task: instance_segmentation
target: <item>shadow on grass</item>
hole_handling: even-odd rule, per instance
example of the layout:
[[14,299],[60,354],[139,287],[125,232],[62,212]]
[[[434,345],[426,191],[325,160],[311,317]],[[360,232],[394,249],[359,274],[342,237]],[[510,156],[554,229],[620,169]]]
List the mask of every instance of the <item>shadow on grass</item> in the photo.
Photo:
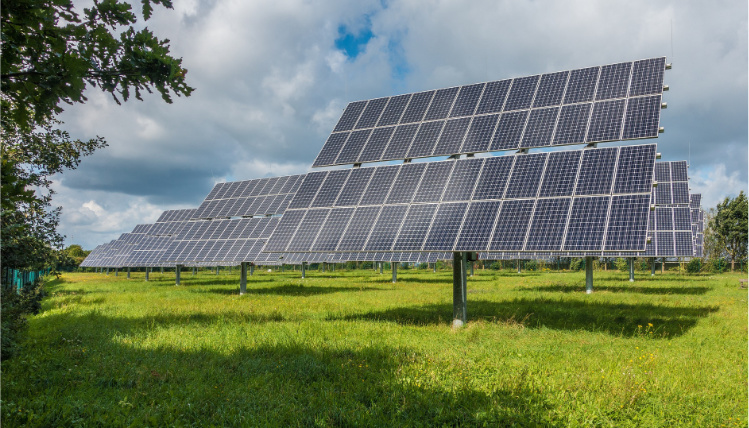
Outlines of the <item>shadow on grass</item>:
[[[595,292],[606,291],[616,293],[632,293],[645,294],[668,295],[703,295],[712,289],[708,287],[658,287],[628,286],[594,285]],[[525,292],[529,291],[548,292],[577,293],[586,291],[584,285],[550,285],[546,286],[528,287],[516,288],[517,291]]]
[[[327,287],[289,284],[273,287],[253,288],[249,282],[245,295],[268,295],[291,296],[304,296],[323,295],[344,292],[377,291],[386,289],[374,287]],[[197,293],[208,293],[228,295],[239,295],[239,287],[232,289],[221,289],[215,288],[199,289],[193,290]]]
[[[220,346],[199,346],[164,345],[153,348],[138,346],[140,339],[148,335],[149,320],[102,316],[92,313],[84,316],[53,315],[36,320],[38,327],[56,333],[43,338],[37,345],[51,366],[30,368],[23,360],[12,361],[3,367],[3,393],[12,397],[16,405],[34,412],[7,412],[2,419],[11,426],[66,426],[84,420],[93,425],[187,425],[252,426],[549,426],[560,424],[543,394],[534,389],[534,372],[507,373],[504,385],[497,385],[489,392],[480,390],[470,381],[456,376],[447,381],[434,382],[416,370],[428,362],[427,357],[408,347],[331,348],[323,344],[311,346],[288,337],[282,344],[261,344],[250,347],[235,346],[229,353]],[[133,342],[120,340],[122,332],[134,334]],[[181,330],[186,327],[178,316],[171,321]],[[449,373],[450,369],[444,364],[433,366]]]
[[[558,330],[603,332],[611,335],[628,337],[641,334],[649,323],[653,324],[652,335],[656,338],[667,338],[680,336],[697,324],[698,320],[719,309],[715,307],[668,307],[646,304],[614,304],[580,301],[563,301],[555,299],[516,299],[512,301],[498,302],[469,299],[467,308],[469,321],[478,319],[496,323],[519,325],[529,328],[548,328]],[[343,317],[343,320],[355,321],[360,320],[393,322],[405,325],[428,325],[449,324],[452,320],[452,304],[431,304],[422,306],[397,308]]]

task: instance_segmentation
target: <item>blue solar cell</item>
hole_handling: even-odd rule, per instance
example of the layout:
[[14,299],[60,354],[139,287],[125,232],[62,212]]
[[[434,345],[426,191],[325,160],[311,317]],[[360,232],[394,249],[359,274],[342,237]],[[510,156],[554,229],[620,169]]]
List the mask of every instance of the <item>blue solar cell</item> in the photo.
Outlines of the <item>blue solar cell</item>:
[[356,131],[352,132],[339,154],[334,163],[339,165],[355,163],[358,158],[372,131],[371,129]]
[[660,112],[661,106],[661,95],[652,96],[637,98],[630,98],[628,101],[622,139],[655,138],[658,134]]
[[383,207],[377,220],[372,227],[372,231],[364,248],[365,251],[390,251],[394,242],[401,224],[406,214],[408,207],[407,205],[392,205]]
[[593,109],[586,141],[591,142],[598,142],[619,140],[622,127],[625,104],[625,99],[599,102],[595,103]]
[[671,169],[671,182],[688,182],[688,177],[687,170],[688,168],[687,161],[676,161],[672,162],[669,162]]
[[535,198],[537,194],[541,178],[547,157],[547,153],[537,153],[531,154],[517,155],[504,197],[505,199],[526,198]]
[[499,115],[495,115],[478,116],[474,117],[471,123],[463,143],[462,147],[458,146],[456,151],[462,153],[481,152],[486,151],[492,140],[492,136],[498,120]]
[[389,142],[391,137],[395,131],[395,127],[387,127],[383,128],[378,128],[374,129],[366,144],[362,150],[356,162],[370,162],[379,161],[382,157]]
[[390,98],[377,124],[377,126],[397,125],[411,97],[411,94],[406,94],[404,95],[395,96]]
[[357,208],[339,242],[337,251],[362,251],[373,225],[377,219],[381,208],[380,206],[370,206],[368,207],[361,207]]
[[389,192],[393,182],[400,168],[400,164],[391,166],[381,167],[377,168],[365,191],[359,205],[379,205],[384,202]]
[[689,208],[685,207],[673,207],[673,220],[674,230],[679,231],[691,231],[691,219],[690,215]]
[[620,147],[619,158],[614,188],[614,193],[641,193],[648,192],[652,189],[653,173],[653,165],[655,164],[656,146],[652,144],[647,145],[631,146]]
[[529,114],[529,110],[520,111],[502,114],[490,146],[488,151],[494,151],[509,150],[518,148],[521,140],[522,134],[524,128]]
[[409,148],[419,126],[418,124],[411,124],[409,125],[401,125],[397,127],[382,157],[382,160],[405,159]]
[[675,254],[675,247],[674,236],[673,232],[656,232],[656,252],[658,256],[671,256]]
[[603,148],[605,149],[587,150],[583,150],[582,160],[575,190],[575,195],[584,195],[607,194],[611,193],[616,163],[618,152],[618,148]]
[[564,104],[569,104],[589,101],[593,100],[596,85],[598,78],[600,67],[590,67],[592,68],[580,69],[571,71],[564,98]]
[[375,170],[374,168],[358,168],[352,170],[348,179],[342,189],[334,205],[337,206],[356,206],[361,198],[367,185],[371,178]]
[[687,182],[675,182],[671,184],[672,190],[672,199],[674,204],[685,204],[685,205],[689,203],[689,191]]
[[553,142],[554,145],[561,145],[583,143],[585,140],[586,131],[592,106],[589,102],[584,104],[566,105],[562,107],[558,121]]
[[329,213],[330,209],[316,209],[312,210],[308,210],[304,218],[301,222],[295,234],[291,240],[287,249],[287,251],[299,251],[304,252],[309,251],[311,246]]
[[482,83],[464,86],[461,87],[452,109],[450,113],[450,117],[460,117],[473,115],[478,103],[480,97],[484,89],[485,84]]
[[317,251],[334,251],[336,248],[349,221],[354,212],[354,208],[336,208],[331,210],[324,224],[320,230],[318,237],[312,246],[312,250]]
[[458,93],[459,87],[452,87],[454,88],[449,88],[437,90],[426,114],[424,120],[433,120],[446,118]]
[[693,238],[691,232],[678,232],[678,231],[674,233],[676,253],[675,256],[685,256],[690,257],[694,255]]
[[442,198],[442,202],[449,201],[465,201],[470,200],[480,172],[484,159],[478,158],[469,158],[456,161],[456,162]]
[[296,193],[294,198],[289,205],[289,209],[302,208],[306,208],[314,198],[328,171],[323,171],[321,172],[313,172],[306,175],[303,182]]
[[655,190],[655,204],[660,205],[672,204],[671,183],[659,183]]
[[453,203],[440,205],[434,217],[431,227],[424,244],[423,250],[428,251],[452,251],[458,233],[468,204],[464,202],[459,203]]
[[386,204],[405,203],[410,203],[412,198],[424,172],[427,164],[422,163],[416,164],[405,164],[401,166],[399,173],[386,200]]
[[562,72],[551,73],[542,75],[540,80],[538,89],[532,106],[535,108],[560,105],[564,92],[565,87],[569,76],[569,71],[564,71]]
[[424,157],[430,156],[434,149],[445,121],[439,120],[437,121],[421,123],[418,131],[412,143],[406,156],[406,158]]
[[613,196],[611,204],[611,211],[606,234],[606,240],[605,251],[611,251],[644,250],[648,232],[647,221],[650,212],[649,195],[622,195],[620,196]]
[[535,201],[536,200],[512,200],[503,202],[499,213],[499,217],[489,247],[489,251],[503,251],[522,250],[524,243]]
[[335,160],[338,156],[341,149],[344,145],[349,135],[348,131],[343,133],[331,134],[318,155],[313,164],[313,166],[323,166],[332,165]]
[[328,207],[333,206],[347,179],[351,170],[336,170],[329,172],[311,204],[310,207]]
[[297,175],[293,176],[290,176],[287,182],[281,190],[280,193],[289,193],[296,192],[298,186],[303,179],[304,175]]
[[337,132],[351,130],[354,126],[358,119],[361,113],[364,109],[366,105],[367,101],[356,101],[348,104],[337,124],[333,131],[333,132]]
[[502,199],[506,185],[514,160],[516,156],[501,156],[497,157],[486,158],[472,198],[472,200],[498,199]]
[[448,161],[444,162],[440,162],[428,163],[424,177],[428,178],[421,181],[418,188],[415,192],[413,202],[439,202],[445,189],[452,170],[455,163],[454,161]]
[[537,201],[528,234],[525,250],[552,251],[556,251],[561,250],[564,229],[569,217],[569,209],[572,198],[554,198],[550,199],[540,199]]
[[472,202],[466,212],[464,220],[455,247],[455,251],[472,251],[487,248],[493,231],[495,222],[501,203],[498,201],[487,201],[483,202]]
[[670,162],[657,162],[655,165],[655,180],[660,183],[667,182],[671,182]]
[[447,120],[432,154],[433,156],[446,155],[450,155],[459,153],[463,144],[463,140],[471,122],[471,117],[466,117],[464,118]]
[[366,106],[356,124],[355,129],[361,129],[374,127],[383,111],[388,101],[388,98],[381,98],[369,100]]
[[426,236],[437,208],[437,204],[427,204],[425,205],[412,205],[409,209],[397,238],[394,243],[393,250],[416,250],[421,249]]
[[579,167],[580,159],[582,152],[578,150],[574,151],[550,152],[538,197],[570,196],[573,192],[573,190]]
[[530,108],[540,76],[536,75],[514,79],[505,103],[503,111],[511,111]]
[[529,119],[522,138],[522,142],[519,146],[520,148],[531,147],[541,147],[551,145],[552,138],[560,108],[556,107],[551,108],[537,109],[531,110]]
[[632,62],[619,63],[601,67],[601,72],[596,93],[596,100],[601,100],[617,98],[622,98],[626,96],[629,85],[630,77],[632,66]]
[[568,251],[595,251],[601,249],[605,232],[610,202],[610,197],[595,197],[575,198],[573,204],[570,216],[563,250]]
[[511,78],[507,80],[497,81],[487,83],[476,111],[475,114],[497,113],[502,111],[508,90],[512,81]]
[[436,91],[427,91],[425,92],[417,93],[413,94],[400,122],[402,124],[417,122],[422,120],[435,92]]
[[663,85],[663,77],[665,69],[665,57],[636,61],[634,64],[632,72],[632,80],[628,96],[633,97],[643,95],[658,94],[662,93]]
[[655,213],[655,217],[656,221],[655,226],[655,230],[660,231],[674,231],[673,215],[672,208],[656,206]]

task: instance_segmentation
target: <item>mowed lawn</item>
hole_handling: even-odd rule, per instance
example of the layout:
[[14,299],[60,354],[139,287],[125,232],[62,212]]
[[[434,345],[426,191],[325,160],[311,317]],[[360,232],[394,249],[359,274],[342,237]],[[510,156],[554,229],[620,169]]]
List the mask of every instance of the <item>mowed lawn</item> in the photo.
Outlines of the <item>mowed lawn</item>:
[[584,294],[584,273],[526,272],[479,270],[468,282],[468,325],[452,330],[452,271],[400,270],[397,285],[390,282],[391,274],[365,270],[306,273],[257,270],[248,280],[248,294],[239,297],[238,272],[182,272],[182,286],[174,286],[174,273],[152,273],[148,283],[140,272],[130,278],[96,273],[68,274],[48,285],[43,312],[29,319],[29,330],[20,355],[2,363],[2,426],[444,426],[677,426],[722,427],[747,426],[747,290],[737,288],[742,274],[693,275],[637,273],[634,284],[625,272],[596,271],[593,295]]

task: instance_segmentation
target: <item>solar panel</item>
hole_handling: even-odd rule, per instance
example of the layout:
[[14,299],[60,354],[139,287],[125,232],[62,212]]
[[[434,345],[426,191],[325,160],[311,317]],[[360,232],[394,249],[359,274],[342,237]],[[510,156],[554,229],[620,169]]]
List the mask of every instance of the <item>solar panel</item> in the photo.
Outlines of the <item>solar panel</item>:
[[[599,252],[644,251],[648,230],[650,195],[655,166],[655,145],[643,145],[515,155],[483,158],[472,158],[417,164],[392,165],[357,169],[352,171],[373,170],[356,187],[362,198],[337,199],[336,204],[290,208],[284,215],[305,216],[303,222],[282,221],[270,237],[268,247],[270,251],[309,252],[362,252],[475,251],[547,253],[580,251]],[[325,224],[326,212],[333,207],[355,208],[345,228],[336,220],[330,230]],[[333,251],[331,242],[338,242]]]
[[[526,148],[658,137],[665,58],[644,60],[481,83],[350,103],[314,162],[313,167],[340,165],[452,154],[510,150]],[[470,120],[443,122],[449,118]],[[356,133],[368,129],[370,134]]]

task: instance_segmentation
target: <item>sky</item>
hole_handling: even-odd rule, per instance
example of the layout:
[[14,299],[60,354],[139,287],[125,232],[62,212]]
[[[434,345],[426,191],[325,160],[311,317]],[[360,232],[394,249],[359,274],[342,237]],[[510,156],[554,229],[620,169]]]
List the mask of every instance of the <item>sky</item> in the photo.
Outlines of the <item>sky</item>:
[[157,94],[117,105],[109,95],[91,87],[86,105],[64,106],[64,127],[75,138],[105,137],[109,146],[84,159],[77,169],[54,176],[54,204],[63,207],[59,231],[66,235],[66,245],[79,244],[88,250],[132,230],[135,225],[154,222],[165,209],[196,208],[217,182],[306,173],[348,102],[419,91],[662,56],[674,67],[665,73],[667,109],[662,111],[661,125],[666,131],[655,141],[664,161],[688,160],[691,192],[701,194],[704,209],[747,189],[748,126],[747,89],[747,4],[746,0],[716,1],[585,0],[551,1],[486,0],[458,1],[340,1],[278,0],[271,1],[175,0],[173,11],[157,7],[153,17],[145,23],[158,37],[170,39],[172,56],[182,57],[189,85],[196,89],[192,96],[178,98],[166,105]]

